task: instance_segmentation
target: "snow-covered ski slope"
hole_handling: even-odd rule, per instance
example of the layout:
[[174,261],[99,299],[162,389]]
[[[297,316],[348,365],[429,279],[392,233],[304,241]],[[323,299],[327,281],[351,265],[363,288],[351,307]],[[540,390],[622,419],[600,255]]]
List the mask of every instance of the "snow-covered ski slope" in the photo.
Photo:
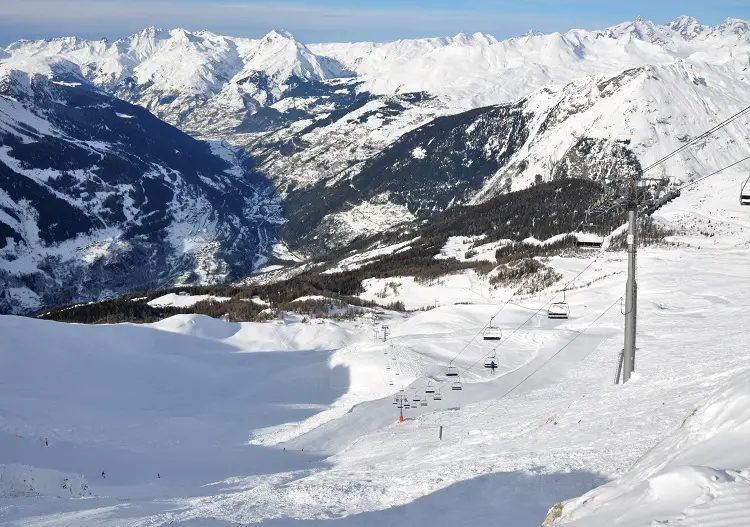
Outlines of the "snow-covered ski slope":
[[[0,523],[15,525],[221,525],[264,522],[269,525],[487,525],[540,526],[555,503],[574,500],[550,514],[562,525],[635,527],[708,525],[749,526],[750,365],[745,337],[750,281],[747,261],[750,242],[750,210],[737,204],[741,172],[728,172],[700,183],[657,213],[678,231],[674,246],[640,250],[637,375],[625,387],[612,384],[622,341],[620,299],[624,288],[624,254],[605,254],[595,260],[555,258],[551,263],[568,279],[585,270],[566,295],[573,314],[569,320],[553,321],[533,313],[550,299],[559,285],[532,298],[519,297],[494,319],[507,337],[498,350],[499,371],[492,377],[481,366],[491,347],[472,339],[501,307],[500,302],[442,306],[404,316],[390,311],[377,320],[347,322],[287,320],[263,324],[235,324],[194,316],[175,317],[151,325],[81,326],[11,317],[0,317],[0,475]],[[443,399],[407,412],[401,425],[391,395],[403,387],[410,398],[429,381],[442,390]],[[463,391],[452,391],[443,367],[465,347],[453,364],[460,368]],[[390,326],[391,342],[383,343],[373,331],[383,322]],[[76,499],[87,480],[87,499]],[[31,473],[39,485],[23,486]],[[75,483],[76,495],[61,485]]]

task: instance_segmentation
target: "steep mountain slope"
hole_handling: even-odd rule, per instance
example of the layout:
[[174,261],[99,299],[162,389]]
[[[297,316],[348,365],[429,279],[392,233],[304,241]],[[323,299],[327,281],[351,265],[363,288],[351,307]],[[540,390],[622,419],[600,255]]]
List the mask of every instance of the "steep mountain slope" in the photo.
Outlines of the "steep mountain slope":
[[[6,48],[4,63],[21,63],[41,57],[78,72],[108,92],[144,107],[201,139],[226,140],[252,154],[257,170],[273,181],[285,203],[284,238],[294,246],[329,247],[411,220],[428,218],[434,211],[460,203],[479,203],[496,195],[560,177],[585,177],[610,181],[630,176],[636,170],[743,107],[748,97],[746,69],[750,56],[750,30],[745,22],[732,19],[712,28],[687,17],[681,17],[663,26],[641,19],[598,31],[573,30],[563,34],[529,34],[501,42],[484,34],[380,43],[302,45],[287,33],[273,32],[258,40],[225,37],[206,32],[147,30],[114,43],[63,39],[17,43]],[[722,147],[707,156],[699,149],[674,159],[650,177],[667,181],[686,180],[744,157],[744,123],[722,132]]]
[[[340,175],[318,181],[313,187],[286,196],[290,221],[284,233],[291,239],[326,240],[331,246],[416,217],[425,218],[438,211],[460,203],[480,203],[500,193],[526,188],[539,182],[568,177],[584,177],[615,186],[637,174],[645,166],[682,145],[687,139],[708,129],[746,106],[750,93],[747,83],[730,68],[695,64],[681,60],[670,64],[637,67],[613,76],[600,75],[577,80],[559,88],[543,88],[514,103],[477,109],[438,118],[399,137],[388,147]],[[747,157],[750,134],[744,117],[713,136],[711,148],[692,148],[644,176],[670,183],[682,183]],[[295,141],[304,142],[308,137],[300,132]],[[318,230],[309,234],[309,226],[319,224]],[[304,225],[306,229],[295,232],[290,229]],[[368,211],[370,219],[358,211]]]
[[21,311],[58,303],[99,298],[126,291],[179,281],[205,283],[220,281],[249,274],[274,241],[280,211],[273,187],[261,176],[251,171],[229,148],[199,142],[142,109],[100,92],[75,73],[75,65],[34,61],[31,74],[0,64],[0,297],[3,311]]
[[[145,107],[161,119],[189,130],[197,130],[216,117],[211,110],[221,109],[230,120],[234,113],[252,113],[275,102],[287,88],[287,84],[296,80],[312,81],[347,76],[344,70],[335,60],[317,56],[287,33],[273,31],[260,40],[226,37],[204,31],[192,32],[181,29],[164,30],[151,27],[129,37],[110,43],[106,41],[88,41],[75,38],[64,38],[30,42],[22,41],[10,45],[6,50],[16,61],[30,58],[68,61],[79,66],[83,77],[122,99]],[[203,109],[203,118],[189,118],[196,109]]]

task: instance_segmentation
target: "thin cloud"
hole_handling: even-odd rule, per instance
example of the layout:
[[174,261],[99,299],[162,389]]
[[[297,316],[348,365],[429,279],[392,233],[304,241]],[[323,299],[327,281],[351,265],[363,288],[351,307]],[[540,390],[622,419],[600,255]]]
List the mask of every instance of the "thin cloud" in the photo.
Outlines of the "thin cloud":
[[405,37],[454,34],[460,31],[483,31],[503,36],[523,33],[533,25],[536,30],[560,30],[565,22],[556,17],[546,18],[537,14],[505,14],[426,9],[414,9],[319,6],[255,2],[243,4],[203,0],[188,2],[172,0],[155,1],[133,0],[0,0],[0,27],[4,31],[34,39],[39,34],[50,35],[89,34],[94,30],[101,35],[124,35],[152,25],[164,27],[186,27],[194,29],[205,29],[237,36],[258,36],[273,28],[284,28],[296,34],[301,33],[319,40],[355,39],[372,38],[382,34],[380,40]]

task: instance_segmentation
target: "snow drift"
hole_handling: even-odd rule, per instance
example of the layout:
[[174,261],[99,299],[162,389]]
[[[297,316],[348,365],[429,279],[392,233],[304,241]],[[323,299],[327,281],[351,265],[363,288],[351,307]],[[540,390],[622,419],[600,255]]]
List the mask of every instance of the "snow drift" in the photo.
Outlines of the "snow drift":
[[592,527],[604,525],[615,527],[645,527],[657,524],[739,526],[750,525],[750,453],[747,448],[750,438],[750,374],[744,373],[737,376],[703,406],[695,409],[678,430],[647,453],[619,480],[594,490],[554,511],[551,516],[561,515],[552,524],[569,524],[578,527]]

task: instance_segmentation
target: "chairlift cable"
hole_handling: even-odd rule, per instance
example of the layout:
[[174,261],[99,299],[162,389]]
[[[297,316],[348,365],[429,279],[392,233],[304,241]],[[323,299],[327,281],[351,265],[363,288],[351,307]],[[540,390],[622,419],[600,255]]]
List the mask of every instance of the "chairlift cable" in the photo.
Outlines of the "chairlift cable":
[[[499,343],[497,347],[499,347],[528,323],[536,317],[540,313],[551,305],[556,297],[559,295],[559,291],[549,300],[539,308],[528,318]],[[598,258],[606,252],[606,250],[601,250],[591,262],[572,279],[564,286],[563,290],[568,289],[572,283],[573,283],[587,270],[595,263]],[[468,371],[475,367],[484,358],[480,358],[464,370]]]
[[694,180],[677,188],[681,190],[685,189],[699,182],[709,178],[733,167],[746,161],[750,160],[750,155],[744,158],[709,174],[700,178]]
[[[699,141],[707,138],[717,131],[732,123],[750,110],[750,105],[702,134],[694,138],[674,151],[641,170],[642,174],[655,168]],[[678,191],[688,188],[699,182],[709,178],[744,162],[750,160],[750,155],[740,160],[707,175],[678,187]],[[505,342],[554,301],[559,292],[553,296],[551,300],[544,304],[519,326],[499,343],[497,347]],[[542,367],[563,350],[608,312],[623,297],[620,297],[596,319],[544,363],[540,367]],[[587,270],[607,251],[603,248],[584,269],[565,285],[564,291],[573,283]],[[449,362],[450,366],[491,323],[486,323]],[[491,320],[501,313],[518,291],[517,289],[493,316]],[[502,397],[506,397],[539,369],[537,369]],[[470,370],[484,358],[482,357],[465,370]]]
[[[501,401],[507,397],[550,362],[588,330],[602,318],[619,302],[623,299],[624,295],[618,298],[583,329],[577,333],[566,343],[558,350],[538,367],[496,401]],[[597,346],[590,352],[580,360],[584,360],[599,347]]]
[[[559,289],[548,301],[539,308],[527,319],[511,333],[500,341],[493,350],[497,349],[512,336],[516,333],[530,321],[551,304],[559,294]],[[594,257],[589,264],[585,267],[575,276],[563,286],[563,290],[567,290],[575,282],[603,255],[607,252],[603,247]],[[453,368],[452,364],[471,344],[489,326],[489,322],[478,331],[456,355],[455,354],[448,364],[447,368]],[[500,314],[505,307],[510,304],[513,297],[519,291],[515,291],[506,301],[497,312],[493,315],[493,319]],[[469,371],[486,357],[482,356],[464,371]]]
[[[502,400],[513,392],[557,356],[595,324],[615,306],[624,297],[622,296],[616,300],[604,311],[599,315],[582,330],[574,335],[573,338],[564,345],[543,363],[537,368],[507,392],[498,400]],[[598,346],[588,354],[589,355],[598,348]],[[588,357],[588,355],[582,359],[583,360]]]
[[[649,166],[641,172],[649,170],[662,163],[688,146],[699,140],[708,136],[722,128],[746,113],[750,110],[749,106],[710,130],[702,134],[668,156]],[[709,178],[744,162],[750,160],[750,155],[744,158],[707,175],[678,187],[679,191],[692,186],[699,182]],[[538,309],[527,319],[501,341],[495,349],[508,340],[529,322],[552,303],[559,293],[559,290],[548,302],[544,304]],[[450,367],[455,360],[477,339],[490,324],[489,322],[484,325],[450,361],[448,365]],[[591,261],[587,266],[565,285],[563,290],[566,290],[607,251],[603,248]],[[491,318],[491,320],[498,316],[511,301],[518,291],[517,289],[503,304],[497,312]],[[485,358],[482,357],[464,370],[468,371]]]
[[750,111],[750,105],[705,132],[695,137],[675,150],[653,163],[642,169],[641,174],[645,173],[655,168],[696,143],[711,136],[711,135],[738,119],[749,111]]

